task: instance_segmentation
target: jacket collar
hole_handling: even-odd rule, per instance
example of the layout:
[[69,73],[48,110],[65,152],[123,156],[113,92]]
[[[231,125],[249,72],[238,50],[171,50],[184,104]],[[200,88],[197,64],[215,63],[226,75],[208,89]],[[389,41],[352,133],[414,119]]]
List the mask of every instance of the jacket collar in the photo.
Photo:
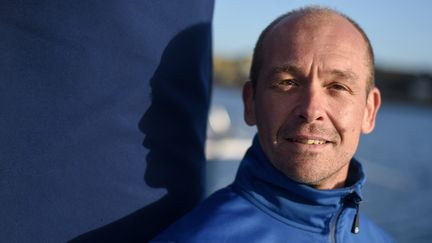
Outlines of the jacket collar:
[[253,143],[247,152],[240,165],[234,184],[234,189],[256,206],[268,214],[285,223],[307,230],[317,232],[323,232],[328,230],[328,226],[330,222],[340,209],[346,197],[355,193],[361,198],[360,190],[365,181],[365,176],[361,164],[353,158],[351,162],[349,176],[353,182],[351,186],[332,190],[318,190],[306,185],[298,183],[286,177],[271,164],[262,150],[256,135]]

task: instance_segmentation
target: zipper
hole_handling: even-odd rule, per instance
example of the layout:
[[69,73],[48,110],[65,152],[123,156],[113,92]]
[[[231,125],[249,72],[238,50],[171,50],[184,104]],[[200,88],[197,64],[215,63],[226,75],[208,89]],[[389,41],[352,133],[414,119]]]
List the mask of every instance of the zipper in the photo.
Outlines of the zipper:
[[336,229],[337,223],[342,212],[344,208],[344,204],[342,204],[336,213],[332,220],[330,224],[330,242],[332,243],[336,243]]
[[347,196],[335,215],[332,220],[330,224],[330,242],[332,243],[336,243],[336,229],[337,223],[343,210],[349,205],[354,205],[355,210],[355,214],[352,225],[351,229],[351,233],[356,234],[360,232],[359,210],[359,205],[361,201],[361,199],[358,195],[357,193],[353,192]]

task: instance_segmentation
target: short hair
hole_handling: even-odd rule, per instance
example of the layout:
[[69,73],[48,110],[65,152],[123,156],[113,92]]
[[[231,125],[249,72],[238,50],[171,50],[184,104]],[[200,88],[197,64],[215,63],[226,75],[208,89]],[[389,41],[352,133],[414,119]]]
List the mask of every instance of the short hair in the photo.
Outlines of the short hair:
[[255,91],[257,83],[260,70],[262,66],[263,58],[263,50],[265,37],[266,37],[272,28],[286,18],[294,15],[303,16],[319,14],[333,14],[341,17],[345,19],[353,25],[360,33],[366,43],[367,47],[368,60],[368,64],[370,68],[370,73],[368,78],[367,83],[366,89],[367,93],[375,86],[374,75],[375,77],[375,65],[374,54],[372,46],[369,39],[364,31],[359,24],[344,14],[336,10],[325,7],[317,6],[310,6],[306,7],[293,10],[288,12],[280,16],[271,22],[261,33],[258,39],[253,52],[252,60],[249,77]]

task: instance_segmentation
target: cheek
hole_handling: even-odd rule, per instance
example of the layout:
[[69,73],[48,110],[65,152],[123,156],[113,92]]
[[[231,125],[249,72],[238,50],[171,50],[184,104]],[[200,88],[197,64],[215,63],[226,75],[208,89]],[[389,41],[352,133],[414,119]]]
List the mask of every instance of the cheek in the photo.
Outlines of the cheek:
[[257,97],[257,104],[256,109],[257,125],[260,132],[264,132],[268,135],[275,136],[277,132],[282,126],[286,118],[288,106],[281,100],[274,96],[268,95],[267,96]]
[[364,109],[361,109],[361,106],[360,106],[354,102],[348,102],[343,105],[333,106],[337,107],[334,111],[335,116],[333,119],[337,125],[336,126],[346,143],[348,140],[357,143],[358,137],[360,136],[361,128],[363,117]]

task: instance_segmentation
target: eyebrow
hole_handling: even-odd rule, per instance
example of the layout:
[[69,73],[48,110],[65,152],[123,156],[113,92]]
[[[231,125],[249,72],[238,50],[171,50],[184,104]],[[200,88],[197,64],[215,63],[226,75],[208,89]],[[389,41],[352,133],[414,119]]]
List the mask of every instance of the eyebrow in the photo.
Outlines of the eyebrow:
[[[335,78],[346,80],[352,82],[356,80],[358,80],[358,75],[352,71],[348,69],[349,70],[332,69],[328,69],[330,70],[324,70],[323,74],[337,77]],[[304,75],[302,71],[295,65],[291,64],[287,64],[287,65],[278,66],[271,69],[270,75],[272,75],[280,73],[286,73],[299,77],[304,77]]]
[[280,73],[286,73],[291,74],[295,76],[299,76],[303,77],[304,76],[301,71],[296,65],[288,64],[289,65],[284,65],[275,67],[270,71],[270,75],[272,75]]
[[358,80],[358,75],[352,71],[350,70],[346,70],[333,69],[326,71],[323,73],[329,74],[333,76],[338,78],[339,79],[346,80],[352,82]]

